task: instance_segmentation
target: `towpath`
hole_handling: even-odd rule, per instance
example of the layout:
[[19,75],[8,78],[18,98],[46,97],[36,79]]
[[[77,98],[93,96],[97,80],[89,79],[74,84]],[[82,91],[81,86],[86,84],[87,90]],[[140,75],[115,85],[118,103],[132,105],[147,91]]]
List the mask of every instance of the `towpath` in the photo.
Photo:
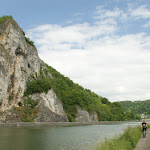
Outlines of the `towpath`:
[[148,130],[147,133],[146,137],[142,138],[144,137],[142,136],[137,144],[135,149],[133,150],[150,150],[150,130]]

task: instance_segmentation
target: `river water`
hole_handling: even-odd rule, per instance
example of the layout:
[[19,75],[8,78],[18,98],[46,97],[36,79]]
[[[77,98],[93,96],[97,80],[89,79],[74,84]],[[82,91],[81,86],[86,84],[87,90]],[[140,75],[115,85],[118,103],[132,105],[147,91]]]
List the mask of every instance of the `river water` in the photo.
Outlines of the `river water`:
[[127,123],[108,125],[97,125],[75,126],[65,126],[67,127],[62,126],[36,127],[0,127],[0,150],[88,150],[93,149],[93,148],[96,144],[101,142],[105,140],[105,138],[110,139],[122,133],[128,126],[132,126],[133,127],[141,124],[138,122],[129,122],[131,123]]

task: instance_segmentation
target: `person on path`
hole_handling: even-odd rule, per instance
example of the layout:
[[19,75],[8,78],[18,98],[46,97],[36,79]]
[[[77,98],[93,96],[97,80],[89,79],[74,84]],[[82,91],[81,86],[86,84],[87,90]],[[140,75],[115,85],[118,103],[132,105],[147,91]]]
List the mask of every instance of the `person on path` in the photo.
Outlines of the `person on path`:
[[147,131],[147,124],[144,119],[141,125],[142,129],[143,127],[143,133],[145,129],[146,133]]

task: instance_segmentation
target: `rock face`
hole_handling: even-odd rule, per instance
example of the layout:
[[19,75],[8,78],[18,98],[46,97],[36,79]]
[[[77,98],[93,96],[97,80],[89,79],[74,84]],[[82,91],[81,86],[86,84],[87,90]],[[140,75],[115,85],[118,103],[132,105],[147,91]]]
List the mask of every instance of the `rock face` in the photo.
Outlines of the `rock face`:
[[78,122],[97,122],[98,121],[98,117],[96,113],[97,112],[93,112],[89,114],[87,111],[82,109],[78,106],[77,108],[77,112],[75,120]]
[[14,20],[6,20],[5,22],[0,24],[0,76],[0,97],[1,111],[4,111],[11,108],[12,106],[16,106],[20,100],[20,99],[23,95],[26,85],[26,83],[30,75],[35,73],[39,74],[40,68],[40,59],[39,59],[37,51],[35,47],[30,45],[31,44],[26,43],[25,38],[21,29],[18,25]]
[[[13,106],[18,107],[18,102],[22,101],[22,99],[24,92],[26,88],[26,84],[28,80],[31,76],[35,77],[39,75],[40,73],[40,65],[42,62],[38,56],[38,54],[36,48],[26,42],[25,37],[23,33],[21,28],[18,25],[13,19],[9,19],[2,23],[0,23],[0,122],[13,122],[17,120],[15,115],[13,111],[12,110]],[[68,121],[67,117],[64,112],[63,109],[62,105],[60,101],[55,94],[53,90],[50,90],[46,95],[45,93],[33,95],[33,96],[36,100],[40,100],[39,101],[40,110],[39,117],[35,120],[39,122],[48,121]]]
[[[15,107],[20,107],[18,106],[23,99],[24,92],[26,88],[27,81],[32,78],[37,78],[40,74],[40,68],[43,63],[38,56],[38,52],[34,46],[27,43],[24,35],[22,29],[18,25],[13,19],[9,19],[4,22],[0,24],[0,122],[17,122],[21,121],[13,109]],[[39,93],[29,96],[33,99],[39,101],[38,107],[41,108],[37,118],[34,120],[37,122],[67,122],[68,118],[63,110],[63,106],[61,102],[56,95],[52,89],[47,92],[47,94],[43,93]],[[94,112],[90,114],[87,111],[83,110],[79,107],[77,107],[76,121],[81,122],[98,121],[97,114]],[[52,75],[49,73],[47,76],[52,78]]]
[[39,101],[38,107],[39,106],[40,108],[40,112],[38,118],[35,119],[36,122],[64,122],[68,121],[68,119],[64,112],[62,103],[61,102],[56,95],[52,89],[50,90],[49,90],[47,94],[45,93],[38,94],[38,93],[31,96],[32,99]]

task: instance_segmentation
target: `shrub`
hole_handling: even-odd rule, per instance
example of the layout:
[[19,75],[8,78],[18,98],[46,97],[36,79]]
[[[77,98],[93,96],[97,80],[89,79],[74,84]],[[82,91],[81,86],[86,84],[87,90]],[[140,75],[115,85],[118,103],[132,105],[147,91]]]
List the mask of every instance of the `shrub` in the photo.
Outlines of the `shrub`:
[[38,104],[38,101],[32,99],[32,98],[29,97],[23,100],[25,101],[23,102],[25,107],[35,108]]
[[1,23],[9,19],[14,19],[12,18],[14,17],[10,16],[5,15],[5,16],[0,17],[0,23]]
[[30,40],[30,38],[25,37],[26,42],[33,46],[35,46],[33,41]]
[[25,96],[32,95],[32,94],[45,92],[45,93],[49,92],[47,91],[51,89],[51,87],[50,80],[45,79],[41,80],[37,79],[39,80],[32,81],[27,84],[27,88],[25,92],[24,93]]
[[75,122],[75,119],[69,114],[67,114],[67,115],[69,122]]
[[25,35],[25,33],[22,29],[22,32],[25,37],[25,41],[30,44],[30,45],[35,46],[33,40],[32,42],[29,37],[28,39]]

